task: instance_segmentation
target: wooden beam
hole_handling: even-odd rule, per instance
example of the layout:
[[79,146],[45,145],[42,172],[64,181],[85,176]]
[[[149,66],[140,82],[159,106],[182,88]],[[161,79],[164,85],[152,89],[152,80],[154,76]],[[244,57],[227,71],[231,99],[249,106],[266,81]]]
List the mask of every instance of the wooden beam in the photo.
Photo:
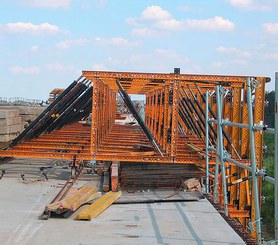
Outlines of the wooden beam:
[[96,217],[106,209],[122,195],[122,193],[121,191],[117,192],[112,192],[110,191],[95,202],[80,212],[79,212],[77,216],[77,220],[90,220]]

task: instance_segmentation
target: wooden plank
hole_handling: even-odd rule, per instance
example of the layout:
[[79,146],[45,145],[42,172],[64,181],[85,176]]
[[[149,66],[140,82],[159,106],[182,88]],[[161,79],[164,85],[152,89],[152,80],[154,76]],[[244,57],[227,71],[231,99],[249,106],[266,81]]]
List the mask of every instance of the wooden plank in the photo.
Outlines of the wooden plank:
[[80,212],[79,212],[77,216],[77,220],[90,220],[96,217],[106,209],[122,195],[122,193],[121,191],[117,192],[114,192],[110,191],[95,202]]
[[104,192],[108,192],[110,189],[110,173],[108,172],[104,172],[103,184],[103,188],[102,188]]
[[87,185],[85,185],[71,195],[67,197],[60,201],[51,204],[46,207],[46,210],[51,211],[58,213],[58,214],[63,213],[68,210],[74,211],[78,209],[81,205],[89,201],[98,196],[100,196],[100,194],[96,195],[97,191],[96,187],[91,187]]
[[203,149],[196,145],[192,143],[185,143],[185,146],[194,152],[197,152],[197,154],[200,158],[204,159],[206,156],[206,154],[203,150]]

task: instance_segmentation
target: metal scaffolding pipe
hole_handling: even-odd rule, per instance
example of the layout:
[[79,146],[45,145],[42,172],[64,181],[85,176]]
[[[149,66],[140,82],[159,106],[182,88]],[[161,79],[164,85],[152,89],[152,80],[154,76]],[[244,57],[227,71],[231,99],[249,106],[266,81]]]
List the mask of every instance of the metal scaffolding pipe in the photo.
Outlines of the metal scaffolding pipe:
[[249,128],[250,148],[251,161],[253,189],[253,195],[255,207],[255,216],[256,220],[254,221],[256,224],[256,228],[258,244],[262,244],[261,230],[260,209],[259,195],[258,184],[256,173],[257,166],[256,165],[256,160],[255,143],[253,127],[254,126],[253,119],[252,95],[251,86],[251,78],[247,78],[247,85],[246,83],[247,89],[247,98],[248,114]]
[[274,175],[275,181],[275,192],[274,196],[275,210],[275,239],[278,240],[278,72],[276,72],[275,75],[275,155],[274,159],[275,171]]
[[208,112],[209,103],[208,99],[209,95],[208,91],[206,91],[206,100],[205,113],[206,133],[206,141],[205,139],[206,145],[206,193],[209,193],[209,149],[208,151],[209,145],[208,141],[209,137],[209,122],[208,124],[209,110]]
[[216,88],[217,107],[218,125],[218,139],[219,137],[218,144],[218,153],[220,154],[220,158],[222,174],[223,196],[224,194],[224,211],[226,216],[228,216],[228,204],[227,191],[226,174],[225,163],[224,159],[223,134],[221,122],[222,120],[222,108],[223,98],[222,91],[220,91],[220,85],[217,85]]
[[[248,170],[250,172],[252,172],[252,167],[249,165],[242,164],[242,163],[238,161],[228,157],[227,158],[226,156],[224,160],[228,162],[232,163],[241,168]],[[263,171],[256,171],[256,175],[263,177],[264,180],[270,183],[275,184],[275,180],[274,178],[269,176]]]
[[[268,133],[275,134],[275,128],[267,128],[266,131]],[[278,88],[277,87],[277,89],[278,89]],[[276,91],[276,90],[275,89],[275,91]]]
[[[221,124],[224,126],[229,126],[233,127],[244,128],[248,129],[249,128],[249,124],[245,124],[232,122],[228,120],[222,120]],[[267,126],[265,125],[254,125],[252,128],[253,131],[263,131],[267,130]],[[209,123],[214,123],[218,124],[218,120],[216,119],[209,119]]]
[[216,157],[215,164],[214,183],[214,192],[213,190],[214,198],[214,203],[218,203],[219,202],[218,195],[218,186],[219,182],[218,184],[219,168],[219,146],[218,148],[219,142],[219,137],[217,137],[216,150],[216,155],[217,153]]

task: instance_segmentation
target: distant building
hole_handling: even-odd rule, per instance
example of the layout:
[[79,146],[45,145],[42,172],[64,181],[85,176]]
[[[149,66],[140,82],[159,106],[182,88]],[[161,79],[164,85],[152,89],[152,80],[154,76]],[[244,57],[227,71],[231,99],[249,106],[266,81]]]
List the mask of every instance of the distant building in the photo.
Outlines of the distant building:
[[52,90],[49,94],[49,98],[48,100],[49,104],[51,103],[55,100],[63,93],[65,89],[60,88],[56,88]]

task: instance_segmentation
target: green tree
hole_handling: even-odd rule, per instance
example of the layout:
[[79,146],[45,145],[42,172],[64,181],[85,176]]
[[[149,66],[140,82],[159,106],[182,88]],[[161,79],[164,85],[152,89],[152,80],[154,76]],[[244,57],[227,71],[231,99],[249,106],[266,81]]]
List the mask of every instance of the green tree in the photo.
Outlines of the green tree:
[[275,91],[267,91],[265,95],[266,100],[265,115],[265,122],[268,126],[269,127],[273,128],[274,126],[274,114],[275,96]]
[[[263,183],[262,194],[265,198],[265,202],[262,206],[262,213],[263,223],[266,230],[265,231],[264,235],[267,240],[273,239],[274,235],[274,185],[265,181]],[[269,176],[274,176],[274,153],[275,149],[274,140],[274,135],[266,133],[264,135],[264,143],[267,147],[264,153],[264,157],[263,164]],[[270,91],[265,94],[266,99],[265,116],[265,124],[269,127],[274,128],[274,118],[275,100],[275,91]]]

